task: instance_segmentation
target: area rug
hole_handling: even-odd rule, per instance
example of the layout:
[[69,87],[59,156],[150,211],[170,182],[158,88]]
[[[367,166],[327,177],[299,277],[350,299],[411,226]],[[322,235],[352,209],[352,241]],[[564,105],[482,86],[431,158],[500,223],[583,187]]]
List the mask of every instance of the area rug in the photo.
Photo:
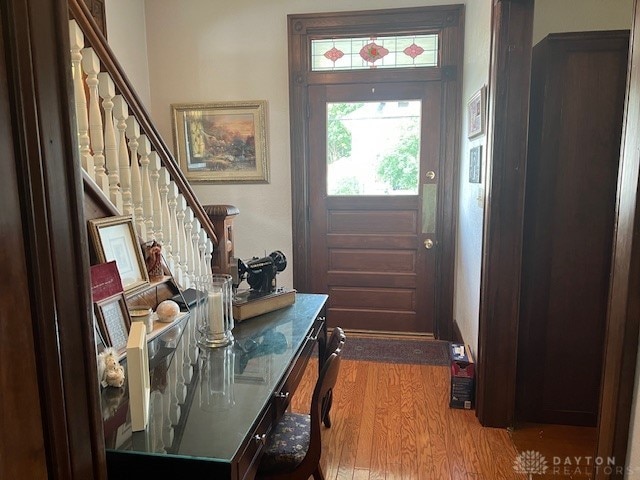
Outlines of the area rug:
[[389,339],[348,336],[343,352],[343,358],[347,359],[391,363],[414,364],[444,366],[449,365],[449,342],[427,339]]

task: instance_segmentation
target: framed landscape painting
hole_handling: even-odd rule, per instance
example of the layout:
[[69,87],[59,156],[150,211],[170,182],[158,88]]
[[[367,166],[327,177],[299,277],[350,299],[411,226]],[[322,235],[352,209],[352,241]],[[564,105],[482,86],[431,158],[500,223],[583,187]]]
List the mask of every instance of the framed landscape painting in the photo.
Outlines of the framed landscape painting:
[[269,183],[269,166],[267,150],[266,111],[266,100],[254,101],[222,102],[194,104],[173,104],[172,109],[175,150],[179,165],[188,180],[193,182],[214,183]]

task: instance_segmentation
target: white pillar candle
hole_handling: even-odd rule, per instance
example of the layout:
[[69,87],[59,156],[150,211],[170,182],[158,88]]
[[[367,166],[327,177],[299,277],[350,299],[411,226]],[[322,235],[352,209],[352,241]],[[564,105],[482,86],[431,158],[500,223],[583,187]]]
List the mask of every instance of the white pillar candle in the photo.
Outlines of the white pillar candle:
[[220,333],[224,332],[224,321],[222,292],[212,292],[208,294],[209,310],[209,329],[211,333]]

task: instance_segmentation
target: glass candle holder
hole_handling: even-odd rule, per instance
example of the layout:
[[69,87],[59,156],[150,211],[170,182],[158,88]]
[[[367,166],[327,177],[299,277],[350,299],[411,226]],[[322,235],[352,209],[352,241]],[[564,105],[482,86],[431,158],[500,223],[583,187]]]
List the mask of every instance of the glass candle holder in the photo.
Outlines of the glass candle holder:
[[223,274],[204,275],[197,278],[196,283],[197,296],[196,315],[197,328],[200,334],[198,342],[203,347],[223,347],[233,342],[232,330],[234,326],[232,306],[232,276]]

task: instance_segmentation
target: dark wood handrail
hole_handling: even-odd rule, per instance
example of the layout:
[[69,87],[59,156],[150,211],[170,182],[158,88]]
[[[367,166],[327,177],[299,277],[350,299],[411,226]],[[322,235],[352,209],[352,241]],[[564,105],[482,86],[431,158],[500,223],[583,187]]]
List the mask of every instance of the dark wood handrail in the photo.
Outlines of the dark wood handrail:
[[109,46],[105,37],[99,29],[88,8],[82,0],[68,0],[71,17],[75,19],[84,34],[86,40],[94,50],[104,68],[110,75],[117,89],[128,105],[131,113],[137,120],[142,130],[147,136],[153,148],[158,154],[164,166],[198,219],[216,247],[219,242],[213,225],[197,198],[190,185],[177,165],[171,152],[152,122],[149,114],[137,94]]

